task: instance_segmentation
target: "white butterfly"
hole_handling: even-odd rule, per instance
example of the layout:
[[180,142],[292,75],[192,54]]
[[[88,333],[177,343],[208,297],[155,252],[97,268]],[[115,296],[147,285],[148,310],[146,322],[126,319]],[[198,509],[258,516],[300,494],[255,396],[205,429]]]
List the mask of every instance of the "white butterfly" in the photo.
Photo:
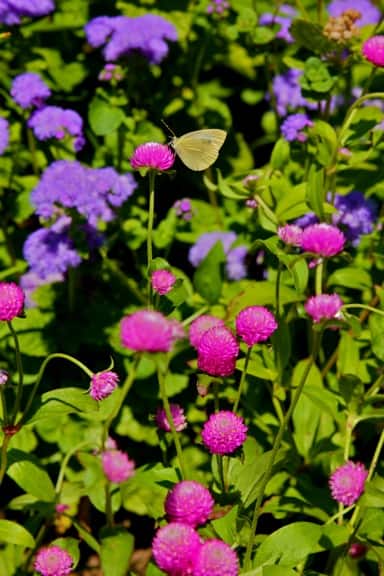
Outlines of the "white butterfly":
[[190,132],[178,137],[173,137],[171,141],[171,145],[183,163],[192,170],[197,171],[201,171],[206,169],[212,165],[216,160],[227,135],[226,131],[219,129],[204,129]]

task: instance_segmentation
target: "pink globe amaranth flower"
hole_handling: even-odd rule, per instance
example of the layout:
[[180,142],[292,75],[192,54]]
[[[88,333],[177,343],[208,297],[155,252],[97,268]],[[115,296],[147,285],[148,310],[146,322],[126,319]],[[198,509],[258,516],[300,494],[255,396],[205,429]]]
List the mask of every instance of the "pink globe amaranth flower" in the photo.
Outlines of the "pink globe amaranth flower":
[[384,67],[384,35],[376,35],[366,40],[363,44],[362,49],[362,53],[367,60],[376,66],[380,67]]
[[125,481],[134,474],[135,463],[128,458],[127,454],[119,450],[109,450],[101,454],[102,464],[103,470],[105,475],[110,482],[121,483]]
[[208,489],[203,485],[198,482],[191,480],[185,480],[176,484],[168,494],[165,503],[165,511],[170,522],[180,522],[194,527],[205,523],[212,512],[214,505],[214,501]]
[[204,444],[211,453],[223,455],[232,453],[244,443],[248,429],[241,417],[230,411],[221,411],[212,414],[203,427],[202,434],[202,439]]
[[351,558],[358,559],[364,557],[367,552],[367,546],[361,543],[357,542],[351,544],[348,550],[348,554]]
[[152,551],[154,559],[159,568],[168,574],[175,576],[185,576],[189,574],[193,574],[193,567],[198,553],[201,546],[201,541],[198,533],[191,526],[176,522],[172,522],[160,528],[155,535],[152,545]]
[[343,233],[335,226],[325,223],[318,223],[306,227],[303,231],[301,242],[301,248],[305,251],[311,252],[319,255],[323,257],[331,257],[339,253],[343,250],[346,238]]
[[310,297],[304,305],[304,307],[308,315],[311,316],[314,322],[318,323],[326,319],[337,318],[343,303],[342,299],[336,294],[321,294],[319,295]]
[[0,282],[0,321],[10,321],[23,313],[25,297],[23,290],[14,282]]
[[8,382],[9,378],[9,374],[6,370],[2,369],[0,369],[0,386],[2,386],[6,384]]
[[349,506],[355,503],[363,493],[368,471],[362,463],[357,463],[349,461],[336,469],[332,474],[329,480],[329,484],[332,496],[335,500],[344,505]]
[[189,329],[189,339],[191,344],[194,348],[198,348],[202,335],[209,329],[215,327],[225,327],[224,321],[221,319],[211,315],[201,315],[192,322]]
[[65,550],[57,546],[53,545],[47,547],[41,548],[36,555],[34,563],[34,569],[43,576],[66,576],[70,574],[73,566],[73,560],[71,555]]
[[[170,404],[170,409],[174,425],[177,432],[181,431],[187,427],[187,424],[183,409],[177,404]],[[155,418],[157,426],[161,429],[167,432],[171,432],[171,428],[169,423],[164,409],[160,407],[157,410]]]
[[277,328],[278,325],[273,314],[267,309],[261,306],[250,306],[240,311],[236,318],[236,329],[237,333],[248,346],[252,346],[257,343],[267,340]]
[[159,171],[165,171],[172,167],[175,157],[171,149],[166,145],[154,142],[149,142],[138,146],[135,150],[131,158],[130,162],[133,169],[147,168]]
[[168,352],[176,339],[181,337],[182,332],[182,327],[178,321],[173,319],[168,319],[159,312],[152,310],[139,310],[123,318],[121,322],[121,341],[123,346],[139,352]]
[[119,376],[115,372],[111,371],[104,372],[100,372],[93,375],[91,379],[90,390],[89,392],[91,397],[96,400],[99,401],[107,397],[114,391],[118,384],[119,380]]
[[55,505],[55,510],[57,514],[61,514],[68,510],[69,509],[69,505],[63,503],[59,503]]
[[293,224],[288,224],[283,226],[279,227],[277,233],[280,239],[286,244],[294,246],[301,246],[301,240],[303,231],[301,227]]
[[151,276],[151,284],[154,291],[155,292],[161,295],[164,295],[171,291],[177,279],[175,275],[171,272],[165,269],[161,269],[153,272]]
[[197,348],[198,354],[197,364],[200,370],[212,376],[229,376],[234,372],[236,364],[236,359],[239,352],[239,346],[234,336],[230,330],[222,326],[217,326],[204,331]]
[[236,552],[226,543],[217,539],[212,539],[204,542],[199,551],[193,571],[193,576],[237,576],[239,573],[239,561]]

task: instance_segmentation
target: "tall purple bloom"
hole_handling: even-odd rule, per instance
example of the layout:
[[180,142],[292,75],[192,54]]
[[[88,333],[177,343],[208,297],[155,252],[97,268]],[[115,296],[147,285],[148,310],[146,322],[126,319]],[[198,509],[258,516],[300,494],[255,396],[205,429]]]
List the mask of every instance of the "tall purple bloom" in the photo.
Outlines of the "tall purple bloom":
[[361,16],[356,22],[357,27],[364,26],[368,24],[376,24],[380,21],[381,15],[380,9],[373,4],[370,0],[332,0],[328,6],[328,12],[330,16],[337,17],[341,15],[344,11],[352,8],[360,12]]
[[83,121],[80,115],[72,109],[65,109],[55,106],[47,106],[34,112],[28,122],[28,126],[33,129],[35,135],[38,140],[46,140],[52,138],[61,140],[68,134],[74,137],[73,145],[76,151],[80,150],[84,145],[85,141],[83,135]]
[[259,25],[272,25],[276,24],[280,25],[280,28],[276,35],[276,37],[284,40],[289,43],[293,42],[293,39],[289,31],[289,28],[293,19],[297,15],[297,10],[291,6],[286,4],[282,4],[275,13],[266,13],[262,15],[259,20]]
[[0,155],[2,155],[7,147],[9,142],[9,126],[8,121],[4,118],[0,117]]
[[23,17],[39,17],[47,15],[55,9],[55,5],[53,0],[0,0],[0,22],[7,25],[15,25],[20,23]]
[[346,237],[353,245],[357,245],[361,235],[371,233],[374,227],[374,223],[377,218],[377,208],[375,203],[369,199],[365,199],[364,195],[359,191],[353,191],[343,196],[341,195],[336,195],[334,206],[338,209],[338,212],[332,216],[332,222],[343,230]]
[[151,63],[158,64],[167,56],[169,48],[166,41],[177,41],[177,32],[173,24],[162,17],[154,14],[145,14],[145,15],[133,18],[123,16],[107,17],[103,16],[93,19],[86,25],[85,30],[88,42],[96,48],[106,43],[103,52],[106,61],[113,62],[124,56],[129,55],[134,52],[139,52]]
[[277,111],[281,116],[285,116],[288,112],[288,110],[296,110],[301,107],[304,107],[308,109],[316,109],[318,105],[314,102],[311,102],[302,96],[301,88],[299,80],[303,73],[301,70],[293,69],[289,69],[286,73],[275,76],[272,83],[274,93],[276,100]]
[[201,235],[195,244],[190,248],[188,259],[193,266],[197,267],[207,255],[210,250],[217,242],[221,242],[225,253],[227,257],[226,268],[226,273],[229,279],[240,279],[246,276],[245,258],[247,254],[247,246],[241,245],[232,247],[236,241],[237,237],[236,233],[232,232],[209,232]]
[[297,114],[293,114],[288,116],[281,125],[280,129],[283,136],[288,142],[295,141],[303,142],[308,138],[304,130],[307,127],[311,127],[313,123],[306,114],[299,113]]
[[44,103],[45,100],[51,95],[51,91],[38,74],[31,72],[27,72],[19,75],[13,80],[10,93],[13,99],[21,108],[26,109],[32,107],[40,108]]

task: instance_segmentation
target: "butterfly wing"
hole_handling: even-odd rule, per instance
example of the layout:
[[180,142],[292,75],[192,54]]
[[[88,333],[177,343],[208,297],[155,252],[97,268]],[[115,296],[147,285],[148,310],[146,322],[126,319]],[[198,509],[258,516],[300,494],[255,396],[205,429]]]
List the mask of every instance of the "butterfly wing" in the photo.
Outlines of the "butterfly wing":
[[190,132],[189,132],[178,138],[174,137],[171,143],[176,153],[187,167],[195,171],[201,171],[206,169],[214,163],[218,157],[219,151],[225,140],[227,132],[219,129],[204,129]]

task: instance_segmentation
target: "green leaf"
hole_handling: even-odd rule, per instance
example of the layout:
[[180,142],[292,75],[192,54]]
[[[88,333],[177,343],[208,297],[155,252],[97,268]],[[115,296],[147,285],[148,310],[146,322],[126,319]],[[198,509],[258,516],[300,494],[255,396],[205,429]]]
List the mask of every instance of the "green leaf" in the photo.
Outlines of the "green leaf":
[[290,157],[290,147],[288,142],[283,138],[277,140],[272,151],[270,160],[271,168],[275,170],[282,170],[289,161]]
[[195,272],[193,282],[197,291],[205,300],[211,304],[216,303],[220,297],[222,289],[222,279],[221,268],[226,259],[223,246],[221,241],[218,241],[211,249],[205,258],[200,264]]
[[30,425],[47,418],[54,418],[65,414],[86,412],[87,413],[98,411],[98,403],[89,396],[86,391],[79,388],[65,388],[61,389],[56,389],[45,393],[41,396],[40,405],[35,412],[26,423]]
[[48,474],[31,455],[22,452],[18,450],[10,450],[9,457],[10,464],[7,470],[8,476],[13,479],[15,483],[28,493],[45,502],[53,502],[55,499],[55,488]]
[[377,314],[371,314],[369,317],[369,327],[371,334],[371,344],[372,350],[376,357],[380,359],[380,360],[384,360],[384,317]]
[[319,54],[324,54],[334,49],[334,44],[328,38],[323,35],[323,29],[321,25],[302,19],[295,19],[291,24],[290,29],[290,33],[299,45]]
[[111,528],[102,532],[101,537],[101,547],[100,551],[101,565],[104,576],[124,576],[128,573],[130,561],[134,546],[134,536],[122,528]]
[[91,102],[89,108],[89,122],[94,134],[103,136],[115,131],[122,123],[125,117],[121,109],[112,107],[110,104],[96,97]]
[[[321,407],[305,394],[305,384],[304,389],[298,401],[292,417],[294,425],[294,438],[299,453],[307,459],[315,440],[321,416]],[[316,365],[312,364],[306,379],[306,384],[315,387],[322,387],[322,381],[320,372]],[[294,370],[292,380],[293,386],[298,386],[303,376],[308,364],[308,360],[303,360],[297,364]]]
[[312,164],[310,168],[308,176],[307,191],[307,201],[309,206],[321,220],[324,219],[324,203],[325,199],[324,186],[324,169],[317,170],[315,164]]
[[3,519],[0,519],[0,542],[4,543],[8,543],[15,544],[21,546],[30,548],[34,548],[35,542],[33,537],[24,527],[20,525],[15,522]]
[[79,542],[77,539],[70,537],[61,537],[52,541],[51,544],[59,547],[68,552],[71,556],[73,560],[73,567],[76,567],[80,559]]
[[336,81],[336,78],[331,76],[325,63],[321,59],[314,57],[309,57],[305,63],[304,69],[304,73],[300,78],[300,84],[303,90],[303,96],[319,100],[323,99],[332,89]]
[[317,162],[326,167],[330,165],[334,160],[337,144],[337,136],[335,130],[326,122],[319,120],[314,123],[314,125],[311,130],[311,138],[316,140],[317,147],[316,156]]
[[217,519],[212,521],[211,523],[219,537],[231,546],[237,542],[238,538],[238,531],[236,523],[238,511],[238,506],[234,506],[228,513],[221,517]]
[[328,279],[328,285],[330,286],[334,285],[360,290],[365,290],[372,287],[372,279],[369,273],[362,268],[351,266],[350,267],[340,268],[336,270],[332,273]]

